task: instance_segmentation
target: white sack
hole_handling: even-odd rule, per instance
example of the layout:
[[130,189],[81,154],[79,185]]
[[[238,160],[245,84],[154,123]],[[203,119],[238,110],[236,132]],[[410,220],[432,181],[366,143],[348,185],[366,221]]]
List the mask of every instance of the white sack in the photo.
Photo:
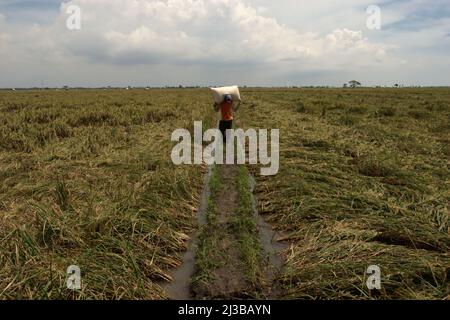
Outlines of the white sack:
[[213,98],[215,102],[215,103],[219,104],[223,102],[225,98],[225,95],[230,94],[233,98],[233,102],[241,101],[240,93],[239,90],[238,86],[228,86],[230,87],[226,87],[212,88],[211,89],[213,93]]

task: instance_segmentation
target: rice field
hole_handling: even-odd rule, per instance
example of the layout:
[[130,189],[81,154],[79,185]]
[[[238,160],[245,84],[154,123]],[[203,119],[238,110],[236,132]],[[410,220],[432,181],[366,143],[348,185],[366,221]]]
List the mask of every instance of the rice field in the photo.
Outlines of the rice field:
[[[211,95],[207,89],[179,89],[125,90],[53,90],[0,91],[0,299],[168,299],[160,283],[171,282],[171,270],[180,265],[190,237],[200,229],[196,217],[203,185],[204,166],[187,165],[175,166],[171,160],[171,132],[179,128],[193,129],[194,121],[202,121],[205,127],[216,126]],[[280,240],[289,246],[283,253],[283,266],[276,280],[279,299],[450,299],[450,173],[450,88],[398,89],[269,89],[247,88],[241,91],[243,102],[234,126],[245,128],[280,129],[280,170],[277,176],[260,176],[256,166],[247,166],[256,178],[255,194],[259,213],[276,229],[284,235]],[[66,288],[67,268],[71,265],[81,266],[82,289],[73,291]],[[378,264],[382,273],[382,290],[368,290],[366,268]],[[205,278],[205,270],[197,270],[197,280]],[[196,265],[207,265],[207,256]],[[250,280],[257,272],[246,274]],[[205,238],[215,238],[206,232]]]
[[[280,128],[280,173],[274,177],[259,177],[256,192],[259,199],[259,209],[273,225],[288,234],[285,238],[291,245],[280,280],[283,287],[284,299],[450,299],[450,226],[449,222],[450,178],[449,170],[450,148],[450,88],[440,89],[356,89],[250,90],[245,94],[246,105],[240,116],[243,127]],[[368,290],[366,270],[372,264],[381,268],[382,290]]]
[[[194,216],[202,186],[202,168],[191,166],[177,167],[172,164],[170,157],[171,146],[170,135],[174,128],[191,128],[194,120],[212,120],[209,99],[205,92],[171,91],[118,90],[114,91],[85,90],[81,91],[22,91],[0,92],[0,299],[160,299],[167,298],[157,283],[171,279],[167,270],[180,264],[179,253],[184,250],[188,236],[196,226]],[[71,265],[79,265],[82,277],[82,290],[74,291],[66,289],[66,269]],[[204,99],[190,99],[194,95]]]

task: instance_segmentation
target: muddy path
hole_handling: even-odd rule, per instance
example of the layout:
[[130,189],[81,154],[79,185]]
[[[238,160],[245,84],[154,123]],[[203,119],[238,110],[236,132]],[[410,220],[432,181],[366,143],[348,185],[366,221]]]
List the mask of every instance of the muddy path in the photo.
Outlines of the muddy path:
[[251,288],[246,280],[244,268],[242,264],[238,240],[234,232],[232,220],[238,209],[238,192],[236,183],[237,171],[236,166],[221,165],[216,167],[216,175],[218,185],[212,194],[211,203],[215,207],[210,212],[212,215],[208,225],[206,226],[203,241],[198,250],[210,250],[206,257],[213,265],[207,268],[202,268],[202,264],[198,264],[197,276],[201,277],[203,281],[198,282],[192,286],[196,299],[217,299],[224,298],[237,299],[251,296]]
[[205,178],[205,184],[197,217],[199,224],[199,230],[193,236],[183,257],[183,262],[181,266],[170,273],[172,281],[162,287],[170,299],[182,300],[201,299],[276,299],[282,296],[278,283],[279,273],[283,266],[283,252],[288,245],[277,240],[280,236],[257,212],[257,200],[252,193],[256,182],[244,166],[232,165],[217,165],[209,168],[208,173]]

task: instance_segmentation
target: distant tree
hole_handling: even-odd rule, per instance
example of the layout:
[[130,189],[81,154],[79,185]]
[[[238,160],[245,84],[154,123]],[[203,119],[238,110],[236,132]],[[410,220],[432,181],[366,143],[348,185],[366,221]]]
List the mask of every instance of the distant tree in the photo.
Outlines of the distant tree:
[[399,86],[400,85],[396,83],[395,85],[394,83],[394,87],[398,88]]
[[349,85],[351,88],[355,88],[361,86],[361,83],[355,80],[351,80],[350,82],[349,80]]
[[347,82],[346,84],[345,82],[343,85],[343,88],[347,88],[348,86]]

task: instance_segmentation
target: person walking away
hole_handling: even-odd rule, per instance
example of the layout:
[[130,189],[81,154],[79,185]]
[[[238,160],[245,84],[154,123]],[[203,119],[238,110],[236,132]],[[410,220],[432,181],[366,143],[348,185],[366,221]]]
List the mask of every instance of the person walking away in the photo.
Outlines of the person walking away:
[[223,102],[219,104],[215,103],[214,108],[217,113],[220,109],[221,115],[221,119],[219,123],[219,130],[221,131],[223,138],[223,142],[226,143],[227,139],[226,130],[232,129],[234,116],[235,113],[238,109],[240,105],[241,101],[234,103],[232,95],[226,94]]

